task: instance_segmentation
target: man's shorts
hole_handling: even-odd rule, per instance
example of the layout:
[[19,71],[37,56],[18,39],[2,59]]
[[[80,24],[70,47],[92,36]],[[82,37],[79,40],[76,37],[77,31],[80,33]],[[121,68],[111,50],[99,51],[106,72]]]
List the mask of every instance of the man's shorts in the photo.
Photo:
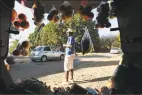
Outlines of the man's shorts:
[[76,54],[71,54],[73,55],[65,56],[64,63],[64,71],[68,71],[74,68],[73,66],[75,55]]

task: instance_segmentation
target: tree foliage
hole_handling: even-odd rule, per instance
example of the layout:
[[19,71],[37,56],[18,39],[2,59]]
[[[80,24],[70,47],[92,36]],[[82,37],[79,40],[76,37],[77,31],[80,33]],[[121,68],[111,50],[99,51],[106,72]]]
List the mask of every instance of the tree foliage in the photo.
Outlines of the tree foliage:
[[115,40],[112,44],[112,47],[116,47],[120,48],[121,46],[120,38],[120,34],[118,34],[117,36],[116,34],[116,39]]
[[62,44],[66,43],[67,38],[66,34],[66,30],[69,28],[71,28],[73,30],[75,38],[77,44],[80,45],[81,40],[83,35],[85,31],[83,29],[87,26],[93,41],[94,45],[95,48],[99,42],[99,38],[98,31],[94,29],[95,22],[91,21],[87,21],[81,18],[82,17],[78,14],[75,14],[72,19],[71,19],[64,21],[63,21],[59,23],[50,22],[45,26],[44,27],[41,31],[41,32],[36,31],[29,35],[29,41],[31,42],[31,46],[34,47],[40,45],[54,45],[54,46],[58,44],[62,45]]
[[110,49],[112,47],[116,47],[120,48],[121,44],[119,40],[120,38],[119,37],[121,36],[118,35],[116,36],[104,36],[100,38],[100,46],[101,48],[105,48]]
[[120,42],[120,33],[116,36],[116,40]]
[[19,39],[18,41],[17,39],[13,41],[12,44],[9,49],[9,52],[12,53],[15,48],[16,48],[19,41]]

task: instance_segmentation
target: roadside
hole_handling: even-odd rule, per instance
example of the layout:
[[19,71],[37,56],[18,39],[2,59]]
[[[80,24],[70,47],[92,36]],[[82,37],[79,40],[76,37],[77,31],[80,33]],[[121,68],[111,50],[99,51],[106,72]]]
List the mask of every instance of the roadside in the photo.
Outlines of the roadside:
[[[110,78],[114,71],[116,67],[119,63],[119,61],[121,57],[119,54],[118,56],[116,56],[112,58],[104,58],[100,60],[101,59],[92,60],[92,59],[85,61],[79,61],[81,62],[75,69],[75,74],[74,78],[77,84],[81,85],[83,87],[99,88],[106,85],[106,81]],[[52,87],[56,86],[54,87],[63,86],[61,85],[64,80],[64,73],[62,72],[63,73],[54,74],[43,77],[40,77],[39,80],[40,80],[47,83],[47,85],[51,85]],[[83,57],[82,59],[84,59]]]
[[[106,80],[112,75],[116,67],[119,63],[121,56],[120,54],[114,54],[112,55],[108,53],[92,53],[94,54],[83,55],[85,56],[80,55],[76,57],[75,64],[75,73],[74,78],[77,84],[81,85],[83,87],[92,87],[92,88],[96,87],[100,87],[106,84]],[[58,86],[62,85],[61,84],[64,80],[63,59],[62,61],[57,60],[44,62],[33,62],[29,59],[27,58],[25,59],[16,59],[17,61],[16,65],[12,66],[9,72],[10,72],[11,75],[14,81],[20,78],[22,80],[27,79],[33,77],[37,78],[42,81],[47,83],[47,85],[51,85],[51,87]]]

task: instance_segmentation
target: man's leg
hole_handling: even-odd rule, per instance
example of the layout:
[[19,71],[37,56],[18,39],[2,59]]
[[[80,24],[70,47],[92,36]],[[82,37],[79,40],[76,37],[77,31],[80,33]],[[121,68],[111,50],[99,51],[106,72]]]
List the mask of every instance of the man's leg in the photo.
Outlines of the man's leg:
[[70,70],[71,76],[71,80],[73,80],[73,69]]
[[65,74],[66,82],[68,82],[69,71],[65,71]]
[[70,59],[70,72],[71,76],[70,80],[71,80],[75,79],[73,78],[74,70],[74,65],[73,67],[74,60],[74,56],[76,55],[72,55]]
[[64,66],[65,76],[65,81],[68,82],[69,70],[69,69],[68,66],[69,68],[68,63],[69,63],[68,60],[69,62],[68,57],[65,56],[64,62]]

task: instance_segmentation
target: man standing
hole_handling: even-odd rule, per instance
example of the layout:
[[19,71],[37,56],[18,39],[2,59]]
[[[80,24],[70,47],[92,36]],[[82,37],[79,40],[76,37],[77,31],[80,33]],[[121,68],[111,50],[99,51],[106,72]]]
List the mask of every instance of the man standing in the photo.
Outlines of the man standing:
[[[63,47],[65,47],[65,55],[64,66],[65,76],[66,78],[65,83],[68,84],[69,84],[69,81],[72,82],[74,82],[73,77],[73,68],[74,70],[73,64],[75,56],[75,41],[73,35],[73,31],[69,28],[67,31],[68,41],[67,39],[67,44],[64,44]],[[69,71],[71,75],[70,81],[69,79],[68,81]]]

